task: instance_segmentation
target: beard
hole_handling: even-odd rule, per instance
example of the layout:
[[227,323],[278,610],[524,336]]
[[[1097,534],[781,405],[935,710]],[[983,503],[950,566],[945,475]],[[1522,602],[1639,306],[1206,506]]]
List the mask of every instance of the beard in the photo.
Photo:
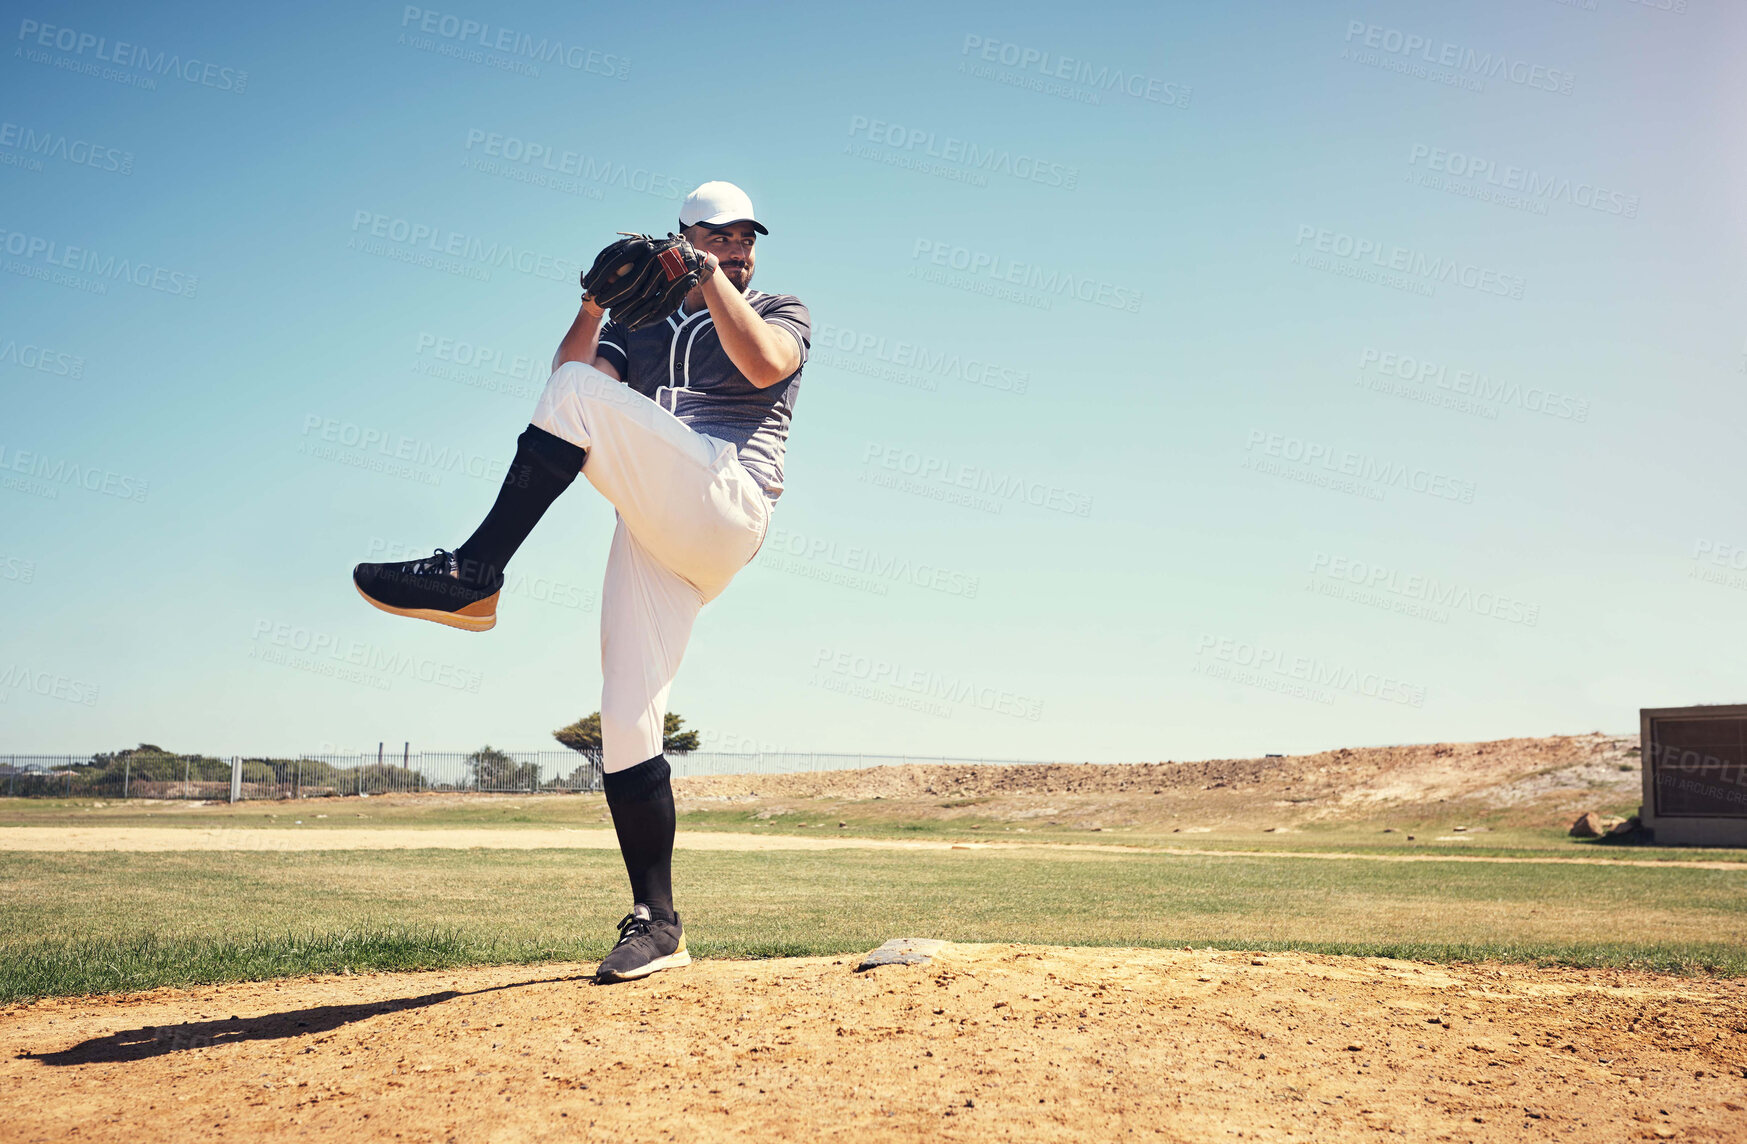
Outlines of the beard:
[[739,292],[744,294],[748,288],[753,274],[752,270],[744,265],[729,266],[724,264],[718,268],[729,283]]

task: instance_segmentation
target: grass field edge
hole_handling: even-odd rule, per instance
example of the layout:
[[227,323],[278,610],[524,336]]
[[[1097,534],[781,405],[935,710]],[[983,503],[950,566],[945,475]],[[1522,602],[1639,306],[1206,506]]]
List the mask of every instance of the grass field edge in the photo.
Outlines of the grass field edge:
[[[340,974],[410,972],[596,960],[606,952],[605,941],[563,945],[509,942],[472,936],[451,928],[388,927],[303,934],[264,934],[219,941],[145,935],[122,939],[40,939],[0,945],[0,1005],[13,1006],[51,998],[127,995],[163,988],[184,988]],[[1478,943],[1267,941],[1258,942],[1160,941],[1082,944],[1084,948],[1133,948],[1305,954],[1382,958],[1442,965],[1520,964],[1547,968],[1620,970],[1727,979],[1747,977],[1747,950],[1725,943],[1632,944],[1624,943]],[[785,941],[703,941],[692,942],[696,956],[730,959],[849,955],[864,952],[867,944]],[[1037,944],[996,933],[979,940],[991,943]]]

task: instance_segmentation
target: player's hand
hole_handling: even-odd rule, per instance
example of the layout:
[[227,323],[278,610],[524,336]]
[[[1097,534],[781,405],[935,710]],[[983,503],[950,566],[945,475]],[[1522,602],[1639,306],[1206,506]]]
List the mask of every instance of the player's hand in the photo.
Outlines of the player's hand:
[[700,286],[709,281],[719,270],[719,260],[715,254],[703,251],[697,251],[703,261],[699,282]]
[[582,312],[595,321],[601,320],[606,315],[606,309],[598,304],[592,296],[584,294],[582,298]]

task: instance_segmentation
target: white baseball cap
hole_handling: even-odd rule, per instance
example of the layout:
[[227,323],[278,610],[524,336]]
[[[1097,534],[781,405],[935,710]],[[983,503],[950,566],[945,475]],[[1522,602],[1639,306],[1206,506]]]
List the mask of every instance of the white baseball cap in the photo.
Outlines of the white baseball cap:
[[710,181],[702,184],[689,194],[682,205],[679,217],[681,226],[703,225],[717,227],[740,221],[749,221],[759,234],[769,234],[767,228],[757,220],[751,200],[740,187],[725,181]]

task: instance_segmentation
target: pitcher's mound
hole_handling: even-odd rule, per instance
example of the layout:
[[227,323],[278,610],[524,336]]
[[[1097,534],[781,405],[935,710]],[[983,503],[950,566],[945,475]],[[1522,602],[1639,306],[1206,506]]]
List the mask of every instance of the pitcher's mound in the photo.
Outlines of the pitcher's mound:
[[327,978],[159,992],[134,998],[47,1001],[0,1011],[0,1082],[9,1139],[458,1141],[613,1140],[1045,1141],[1358,1139],[1372,1130],[1395,1130],[1414,1140],[1624,1138],[1739,1139],[1747,1136],[1747,992],[1739,982],[1508,966],[1464,967],[1294,954],[947,945],[926,965],[891,965],[856,974],[857,957],[704,962],[638,983],[596,988],[581,964]]

